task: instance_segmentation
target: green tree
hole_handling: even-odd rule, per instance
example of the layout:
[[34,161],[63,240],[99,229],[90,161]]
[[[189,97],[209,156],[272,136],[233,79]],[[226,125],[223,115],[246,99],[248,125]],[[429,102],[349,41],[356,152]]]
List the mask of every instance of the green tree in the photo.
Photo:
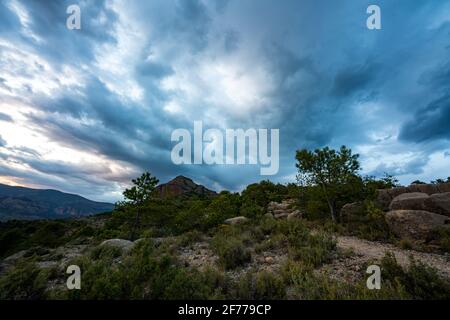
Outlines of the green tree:
[[135,219],[134,223],[132,227],[130,237],[131,241],[135,240],[134,239],[135,233],[140,223],[141,214],[143,207],[152,197],[152,195],[159,181],[158,179],[152,176],[149,172],[145,172],[138,178],[132,180],[133,185],[130,189],[126,189],[123,193],[123,195],[126,199],[124,203],[125,205],[129,205],[136,210]]
[[331,217],[334,221],[339,220],[337,206],[337,202],[341,195],[340,189],[345,186],[351,185],[355,181],[359,180],[357,173],[360,167],[357,154],[353,155],[351,150],[344,146],[337,151],[326,147],[322,149],[318,149],[311,151],[305,149],[297,151],[296,155],[298,174],[297,178],[302,185],[315,185],[319,187],[327,203]]

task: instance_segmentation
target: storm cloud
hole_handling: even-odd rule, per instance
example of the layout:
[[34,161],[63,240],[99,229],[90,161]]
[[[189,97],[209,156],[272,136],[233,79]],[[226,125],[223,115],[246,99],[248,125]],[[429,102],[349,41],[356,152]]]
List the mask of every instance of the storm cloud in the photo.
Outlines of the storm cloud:
[[363,174],[395,174],[404,184],[416,179],[429,180],[449,176],[450,128],[450,39],[450,1],[421,2],[417,1],[377,1],[382,13],[382,30],[367,30],[366,25],[368,1],[255,1],[222,0],[86,1],[81,3],[81,30],[66,29],[67,7],[72,1],[39,1],[3,0],[0,6],[0,182],[59,189],[99,200],[113,201],[120,199],[121,190],[137,175],[147,169],[163,182],[181,173],[216,190],[227,189],[238,191],[250,183],[268,178],[259,175],[259,166],[240,166],[174,165],[171,161],[171,132],[179,127],[192,130],[194,121],[202,120],[205,128],[255,128],[280,129],[280,172],[269,179],[285,183],[295,181],[295,153],[296,149],[346,145],[361,154]]

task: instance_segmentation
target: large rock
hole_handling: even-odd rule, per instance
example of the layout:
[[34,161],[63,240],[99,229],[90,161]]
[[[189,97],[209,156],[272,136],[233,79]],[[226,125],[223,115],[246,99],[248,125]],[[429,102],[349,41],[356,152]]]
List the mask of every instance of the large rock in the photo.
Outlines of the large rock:
[[281,212],[283,213],[274,214],[274,218],[277,219],[283,219],[288,217],[290,213],[288,212]]
[[430,195],[440,193],[445,193],[450,192],[450,183],[442,183],[440,184],[413,184],[407,187],[397,187],[389,189],[383,189],[377,190],[377,194],[376,201],[377,206],[386,211],[389,211],[389,206],[393,199],[398,196],[402,194],[409,193],[414,193],[418,192],[423,193]]
[[224,223],[230,225],[241,224],[247,222],[249,219],[243,216],[237,216],[239,217],[230,218],[225,220]]
[[286,199],[288,200],[284,200],[280,203],[276,202],[270,202],[267,207],[267,215],[271,215],[272,216],[276,219],[285,219],[289,217],[291,217],[289,219],[299,218],[301,217],[301,213],[292,206],[296,203],[294,199]]
[[298,219],[302,218],[302,213],[298,210],[296,210],[288,214],[287,219],[288,220]]
[[360,215],[364,212],[365,208],[363,203],[361,202],[356,202],[352,203],[349,203],[345,205],[341,208],[340,215],[343,222],[348,222],[350,221],[352,217]]
[[450,183],[441,183],[436,185],[439,193],[445,193],[450,192]]
[[386,211],[390,210],[389,209],[389,206],[393,199],[398,196],[402,194],[410,192],[408,188],[406,187],[396,187],[398,188],[387,189],[383,189],[377,190],[377,195],[376,204],[382,209]]
[[425,208],[428,212],[429,211],[443,215],[449,216],[450,218],[450,192],[445,192],[447,193],[439,193],[431,195],[425,202]]
[[386,216],[386,221],[391,231],[397,236],[401,238],[408,238],[418,240],[427,240],[434,229],[438,228],[450,222],[449,218],[445,216],[421,210],[395,210],[387,213]]
[[417,192],[413,192],[411,193],[404,193],[397,196],[393,199],[389,206],[389,210],[425,210],[425,201],[429,198],[429,194]]
[[108,239],[110,240],[106,240],[101,243],[101,246],[110,246],[119,248],[123,250],[130,250],[134,245],[135,244],[131,241],[122,239]]

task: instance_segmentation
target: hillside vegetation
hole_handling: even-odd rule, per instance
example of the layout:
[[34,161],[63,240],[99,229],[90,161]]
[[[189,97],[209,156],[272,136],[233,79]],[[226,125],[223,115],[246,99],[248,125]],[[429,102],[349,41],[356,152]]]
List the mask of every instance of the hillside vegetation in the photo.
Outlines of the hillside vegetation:
[[[159,181],[148,172],[134,180],[131,188],[124,191],[125,201],[117,203],[113,213],[67,221],[9,221],[0,225],[0,299],[448,299],[450,292],[446,255],[450,247],[450,230],[447,224],[428,230],[425,238],[405,237],[385,218],[390,214],[380,201],[380,189],[397,191],[398,183],[391,175],[381,179],[360,176],[358,158],[345,148],[336,151],[327,148],[311,152],[303,150],[297,153],[299,176],[297,183],[283,185],[265,181],[249,185],[242,193],[210,192],[183,177],[176,178],[184,186],[178,190],[175,182],[168,187],[157,187]],[[365,255],[363,250],[352,249],[346,245],[353,239],[365,239],[363,245],[394,249],[405,254],[399,262],[395,253]],[[68,265],[79,265],[82,272],[82,290],[66,290],[66,270]],[[366,285],[366,269],[369,264],[380,264],[382,272],[381,290],[369,290]],[[426,258],[405,261],[405,256]],[[426,264],[427,260],[435,259],[440,263]]]

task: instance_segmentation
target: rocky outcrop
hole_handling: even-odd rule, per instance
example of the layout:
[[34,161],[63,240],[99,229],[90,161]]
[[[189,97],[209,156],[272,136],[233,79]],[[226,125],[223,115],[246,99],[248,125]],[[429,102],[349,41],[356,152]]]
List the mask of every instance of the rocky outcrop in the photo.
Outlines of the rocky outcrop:
[[432,231],[450,222],[449,218],[445,216],[430,212],[421,210],[394,210],[386,213],[386,221],[389,226],[391,231],[397,236],[401,238],[408,238],[416,240],[427,240],[431,235]]
[[[432,232],[436,229],[446,224],[450,223],[450,191],[450,183],[442,183],[440,184],[414,184],[407,187],[400,187],[389,189],[378,190],[377,197],[375,202],[377,206],[387,212],[385,218],[390,229],[397,237],[425,241],[429,240]],[[341,209],[341,216],[344,223],[350,217],[361,212],[363,204],[358,202],[347,204]]]
[[110,240],[106,240],[101,243],[101,246],[107,246],[116,247],[126,251],[132,249],[135,243],[132,242],[132,241],[121,239],[108,239]]
[[424,193],[419,193],[416,192],[412,193],[405,193],[398,196],[393,199],[389,206],[389,210],[422,210],[448,216],[450,217],[450,192],[444,193],[438,193],[430,195],[430,196]]
[[442,193],[432,194],[425,202],[425,207],[430,211],[450,217],[450,192],[445,192],[447,193]]
[[361,202],[355,202],[353,203],[349,203],[345,205],[341,208],[340,215],[343,222],[347,222],[351,220],[351,218],[360,215],[364,212],[365,208],[363,203]]
[[241,224],[247,222],[249,219],[243,216],[237,216],[239,217],[230,218],[225,220],[224,223],[230,225]]
[[425,210],[425,201],[429,198],[429,194],[418,192],[413,192],[411,193],[404,193],[397,196],[393,199],[389,206],[389,210]]
[[167,183],[157,186],[156,190],[160,197],[166,198],[170,197],[187,196],[194,196],[209,197],[216,196],[217,193],[193,182],[193,180],[183,176],[178,176]]
[[296,201],[291,199],[289,200],[285,200],[280,203],[275,202],[271,202],[268,204],[266,216],[275,218],[276,219],[287,219],[291,220],[292,219],[301,218],[302,216],[301,212],[292,207],[292,206],[295,202]]
[[422,193],[430,195],[441,193],[446,193],[450,192],[450,183],[442,183],[440,184],[414,184],[407,187],[399,187],[388,189],[381,189],[377,191],[377,197],[376,202],[379,207],[384,210],[388,212],[390,203],[392,202],[394,198],[402,194],[409,193]]

